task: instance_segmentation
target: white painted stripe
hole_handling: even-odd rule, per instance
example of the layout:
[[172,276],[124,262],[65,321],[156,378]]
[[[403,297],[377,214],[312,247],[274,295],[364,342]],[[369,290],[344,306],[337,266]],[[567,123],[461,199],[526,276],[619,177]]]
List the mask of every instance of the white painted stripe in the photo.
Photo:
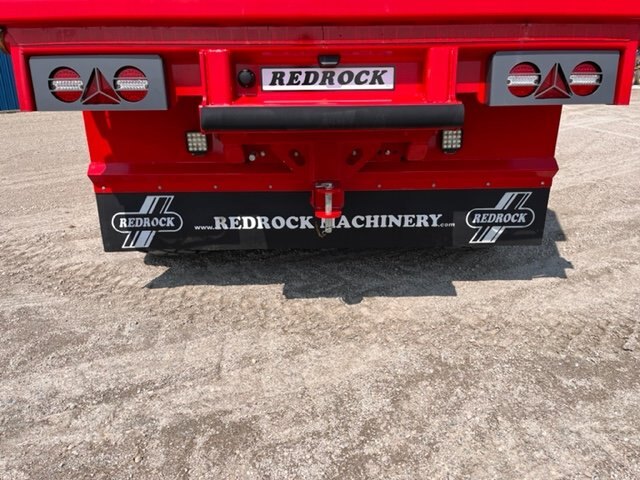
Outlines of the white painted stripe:
[[492,243],[495,241],[496,235],[500,229],[501,228],[497,226],[493,226],[488,229],[486,233],[483,237],[481,241],[483,242],[481,243]]
[[136,242],[135,243],[135,248],[144,248],[148,246],[150,242],[150,238],[154,232],[150,231],[141,231],[139,236]]
[[498,226],[494,226],[491,230],[491,233],[486,240],[487,240],[487,243],[495,243],[504,231],[505,227]]
[[158,213],[163,214],[167,211],[171,202],[173,197],[169,196],[164,196],[162,197],[163,203]]
[[139,232],[135,232],[134,234],[133,232],[128,234],[123,245],[123,248],[133,248],[134,245],[138,236]]
[[494,208],[503,210],[508,208],[513,199],[516,194],[515,192],[506,192],[496,206],[497,207]]
[[151,207],[147,213],[150,214],[151,214],[155,213],[158,203],[161,197],[155,196],[154,198],[154,202],[153,202]]
[[490,228],[491,227],[483,226],[477,232],[475,236],[474,235],[473,243],[484,243],[484,238],[488,232]]
[[152,203],[154,202],[156,197],[151,196],[147,196],[140,209],[139,213],[141,213],[145,214],[149,213]]
[[521,209],[526,201],[528,200],[531,195],[531,192],[521,192],[519,195],[521,196],[521,200],[518,203],[515,208],[517,210]]

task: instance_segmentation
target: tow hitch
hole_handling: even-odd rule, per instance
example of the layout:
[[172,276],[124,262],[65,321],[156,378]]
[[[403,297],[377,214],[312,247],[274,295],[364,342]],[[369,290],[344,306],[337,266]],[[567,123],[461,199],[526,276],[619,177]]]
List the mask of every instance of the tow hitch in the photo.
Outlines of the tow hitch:
[[322,236],[331,233],[335,225],[335,220],[341,216],[344,203],[344,192],[338,186],[337,182],[326,181],[322,182],[317,182],[312,193],[312,204],[314,208],[316,218],[320,219],[321,223],[320,227]]

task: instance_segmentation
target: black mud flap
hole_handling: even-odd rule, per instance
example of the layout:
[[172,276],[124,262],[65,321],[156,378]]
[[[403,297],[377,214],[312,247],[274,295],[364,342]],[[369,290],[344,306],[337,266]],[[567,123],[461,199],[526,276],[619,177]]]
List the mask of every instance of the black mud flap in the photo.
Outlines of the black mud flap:
[[322,248],[345,247],[350,248],[509,245],[533,245],[541,243],[544,228],[549,189],[519,189],[499,190],[477,190],[346,192],[343,216],[338,219],[331,233],[325,233],[324,225],[314,218],[310,200],[310,192],[176,193],[150,194],[97,194],[97,201],[105,251],[142,250],[205,250],[291,248]]

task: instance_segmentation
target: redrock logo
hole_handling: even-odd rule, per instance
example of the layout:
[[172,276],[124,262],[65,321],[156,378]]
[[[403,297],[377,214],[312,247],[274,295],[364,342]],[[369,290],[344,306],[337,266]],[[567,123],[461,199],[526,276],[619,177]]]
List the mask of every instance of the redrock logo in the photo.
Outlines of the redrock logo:
[[147,196],[143,204],[138,212],[125,212],[115,214],[112,218],[112,226],[116,232],[127,234],[122,248],[148,248],[157,232],[176,232],[182,229],[183,223],[181,216],[177,213],[168,211],[169,206],[173,200],[174,196]]
[[480,208],[472,210],[466,215],[466,222],[469,227],[479,229],[468,243],[495,243],[506,229],[515,229],[530,227],[535,219],[535,214],[532,209],[523,207],[531,195],[531,192],[509,192],[504,194],[498,203],[494,208]]

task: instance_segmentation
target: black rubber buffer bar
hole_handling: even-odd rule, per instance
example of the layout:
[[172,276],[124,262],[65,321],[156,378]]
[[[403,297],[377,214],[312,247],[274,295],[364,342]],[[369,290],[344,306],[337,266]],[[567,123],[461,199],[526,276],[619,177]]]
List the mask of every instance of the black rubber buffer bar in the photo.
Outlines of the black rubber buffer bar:
[[351,129],[402,128],[424,128],[457,127],[464,125],[464,106],[460,104],[446,105],[367,106],[349,106],[277,107],[201,107],[201,126],[204,131],[261,130],[312,130]]

